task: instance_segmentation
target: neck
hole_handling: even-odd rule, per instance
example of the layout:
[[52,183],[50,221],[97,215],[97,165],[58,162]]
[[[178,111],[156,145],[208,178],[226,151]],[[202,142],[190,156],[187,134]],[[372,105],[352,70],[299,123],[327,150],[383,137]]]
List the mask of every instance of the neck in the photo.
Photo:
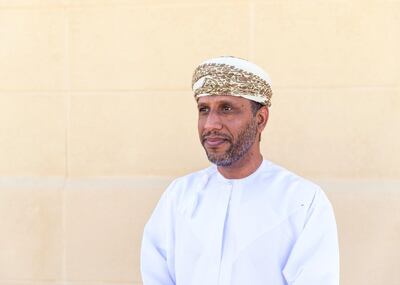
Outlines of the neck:
[[262,162],[263,158],[260,152],[254,153],[249,152],[243,157],[229,166],[218,166],[218,170],[225,178],[230,179],[239,179],[244,178],[252,174],[258,169]]

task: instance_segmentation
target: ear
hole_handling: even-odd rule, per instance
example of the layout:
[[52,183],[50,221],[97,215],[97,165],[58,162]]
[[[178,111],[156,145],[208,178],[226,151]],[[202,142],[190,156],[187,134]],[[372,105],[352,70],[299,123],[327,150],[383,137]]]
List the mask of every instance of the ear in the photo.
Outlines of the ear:
[[263,131],[267,123],[269,115],[269,111],[268,107],[264,106],[258,110],[256,115],[257,123],[258,130],[261,132]]

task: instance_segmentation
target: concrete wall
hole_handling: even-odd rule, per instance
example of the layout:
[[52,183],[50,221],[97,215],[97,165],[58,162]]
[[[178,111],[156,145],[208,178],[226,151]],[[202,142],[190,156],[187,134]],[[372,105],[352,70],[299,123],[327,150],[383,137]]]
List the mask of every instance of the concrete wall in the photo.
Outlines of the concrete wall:
[[192,71],[203,59],[220,55],[234,55],[252,60],[266,69],[272,78],[274,92],[269,124],[263,138],[263,152],[265,157],[317,182],[325,189],[335,208],[341,243],[342,285],[400,285],[400,112],[400,0],[341,1],[294,1],[90,0],[0,0],[0,285],[65,285],[140,285],[139,251],[142,228],[164,188],[175,177],[209,165],[196,135],[196,110],[190,87]]

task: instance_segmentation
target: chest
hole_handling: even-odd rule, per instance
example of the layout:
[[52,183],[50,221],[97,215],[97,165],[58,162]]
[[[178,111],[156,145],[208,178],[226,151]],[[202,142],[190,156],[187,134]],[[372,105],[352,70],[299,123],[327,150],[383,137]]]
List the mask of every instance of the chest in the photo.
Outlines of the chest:
[[[175,235],[175,267],[177,284],[249,284],[249,278],[254,278],[253,284],[285,284],[281,272],[295,240],[292,229],[293,225],[290,221],[277,215],[262,195],[255,197],[244,197],[237,192],[243,189],[223,185],[219,190],[199,197],[199,204],[192,217],[179,216],[176,220]],[[194,283],[193,279],[201,283]]]

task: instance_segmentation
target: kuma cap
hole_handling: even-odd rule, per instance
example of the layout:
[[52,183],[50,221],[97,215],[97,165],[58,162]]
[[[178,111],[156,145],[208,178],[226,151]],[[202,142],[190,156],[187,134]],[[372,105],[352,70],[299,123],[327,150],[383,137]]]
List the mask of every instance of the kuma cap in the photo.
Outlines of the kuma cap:
[[242,97],[260,103],[270,108],[272,92],[271,85],[271,80],[267,73],[262,68],[247,60],[231,56],[222,56],[203,61],[194,71],[192,79],[192,89],[196,100],[204,96],[233,96]]

